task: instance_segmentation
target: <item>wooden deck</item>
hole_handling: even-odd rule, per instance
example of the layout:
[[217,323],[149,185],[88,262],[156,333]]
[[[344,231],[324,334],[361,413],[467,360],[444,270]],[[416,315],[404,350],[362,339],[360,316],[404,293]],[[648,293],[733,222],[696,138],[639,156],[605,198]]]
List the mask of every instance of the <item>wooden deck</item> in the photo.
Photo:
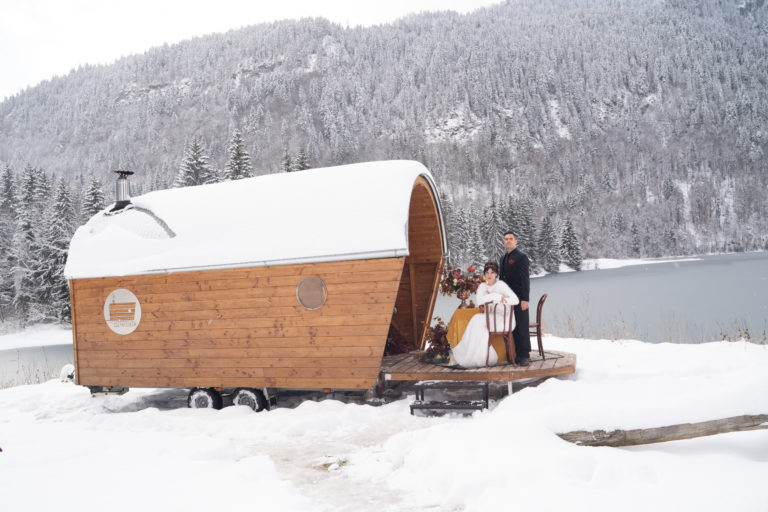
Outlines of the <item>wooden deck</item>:
[[[500,365],[486,368],[466,369],[454,369],[419,361],[413,354],[403,354],[392,356],[385,356],[382,361],[381,372],[386,380],[397,381],[414,381],[431,380],[454,381],[499,381],[510,382],[516,380],[570,374],[575,373],[576,361],[576,355],[571,353],[555,351],[544,351],[548,359],[542,360],[537,352],[531,351],[531,364],[527,367],[507,365]],[[550,358],[549,355],[560,356]]]

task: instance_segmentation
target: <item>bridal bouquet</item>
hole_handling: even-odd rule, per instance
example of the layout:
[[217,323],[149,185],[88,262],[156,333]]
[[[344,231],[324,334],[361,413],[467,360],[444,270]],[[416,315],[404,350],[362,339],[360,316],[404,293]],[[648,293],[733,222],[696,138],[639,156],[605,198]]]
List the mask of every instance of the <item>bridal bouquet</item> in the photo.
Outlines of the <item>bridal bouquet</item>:
[[459,268],[455,268],[451,266],[444,266],[441,270],[440,290],[442,294],[452,296],[455,292],[458,296],[465,295],[468,297],[470,293],[474,293],[483,281],[482,275],[477,272],[477,266],[471,265],[465,273]]

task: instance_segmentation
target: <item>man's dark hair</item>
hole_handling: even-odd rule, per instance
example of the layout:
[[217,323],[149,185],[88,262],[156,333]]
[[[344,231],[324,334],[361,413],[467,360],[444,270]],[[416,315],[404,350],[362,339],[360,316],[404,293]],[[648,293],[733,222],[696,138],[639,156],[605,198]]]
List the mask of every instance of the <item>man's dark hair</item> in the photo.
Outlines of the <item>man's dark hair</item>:
[[508,230],[502,235],[505,236],[509,234],[513,235],[516,238],[518,238],[518,236],[515,232],[511,230]]

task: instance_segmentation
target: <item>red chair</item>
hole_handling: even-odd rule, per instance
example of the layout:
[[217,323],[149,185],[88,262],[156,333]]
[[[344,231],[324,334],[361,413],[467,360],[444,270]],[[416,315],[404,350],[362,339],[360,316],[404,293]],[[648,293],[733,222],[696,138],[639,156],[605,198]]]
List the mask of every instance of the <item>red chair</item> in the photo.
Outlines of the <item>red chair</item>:
[[[492,337],[495,335],[502,335],[504,339],[507,351],[508,361],[514,349],[514,339],[512,333],[514,325],[514,306],[510,306],[508,313],[506,304],[497,304],[489,303],[484,306],[486,318],[486,323],[489,334],[486,361],[486,367],[488,367],[490,351],[492,344]],[[502,325],[498,325],[498,319],[496,315],[496,311],[499,306],[503,307]],[[514,366],[514,359],[510,361]]]
[[536,336],[538,343],[538,350],[540,355],[542,359],[546,359],[545,354],[543,349],[542,338],[542,324],[541,319],[542,315],[542,311],[544,303],[547,298],[548,294],[543,294],[540,299],[537,306],[536,317],[536,323],[529,323],[529,336]]

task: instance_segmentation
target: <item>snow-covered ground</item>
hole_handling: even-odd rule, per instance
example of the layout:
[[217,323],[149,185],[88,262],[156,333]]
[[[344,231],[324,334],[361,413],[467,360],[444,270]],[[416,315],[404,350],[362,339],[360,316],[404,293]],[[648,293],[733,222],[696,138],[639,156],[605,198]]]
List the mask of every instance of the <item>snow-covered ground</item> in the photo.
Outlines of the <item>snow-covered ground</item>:
[[71,344],[72,346],[73,340],[71,327],[58,325],[44,324],[40,324],[29,327],[22,331],[0,335],[0,350],[34,347]]
[[[643,265],[663,263],[674,262],[697,261],[702,259],[699,257],[677,257],[673,258],[614,259],[607,258],[591,259],[585,259],[582,263],[582,270],[588,270],[611,269],[619,268],[636,265]],[[573,271],[568,267],[563,265],[560,271]]]
[[624,449],[580,447],[561,440],[555,433],[581,429],[638,428],[708,420],[738,415],[768,413],[768,346],[739,342],[717,342],[694,345],[654,344],[632,341],[613,342],[546,337],[545,348],[577,353],[577,374],[550,379],[493,402],[491,409],[466,417],[452,415],[436,418],[409,416],[410,396],[379,407],[328,400],[256,413],[245,407],[229,407],[220,411],[186,409],[184,391],[137,388],[122,396],[91,398],[87,389],[57,380],[0,390],[0,510],[6,512],[56,510],[66,507],[80,511],[199,510],[361,511],[456,510],[632,510],[765,511],[768,503],[768,429]]

